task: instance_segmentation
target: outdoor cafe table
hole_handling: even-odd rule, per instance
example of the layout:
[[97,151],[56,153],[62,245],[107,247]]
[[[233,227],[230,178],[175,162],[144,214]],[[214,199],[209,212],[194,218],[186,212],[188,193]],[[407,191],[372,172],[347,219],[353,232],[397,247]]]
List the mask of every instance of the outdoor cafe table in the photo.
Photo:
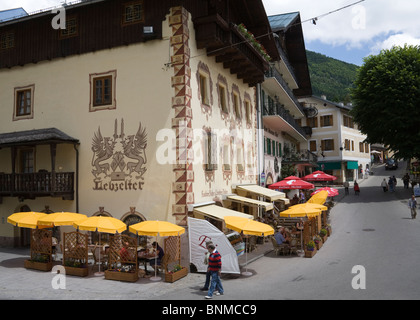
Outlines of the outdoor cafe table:
[[147,269],[147,262],[151,261],[149,260],[153,260],[158,257],[154,255],[150,255],[140,251],[145,249],[141,248],[139,249],[138,250],[138,260],[144,264],[144,266],[145,272],[148,276],[149,272]]

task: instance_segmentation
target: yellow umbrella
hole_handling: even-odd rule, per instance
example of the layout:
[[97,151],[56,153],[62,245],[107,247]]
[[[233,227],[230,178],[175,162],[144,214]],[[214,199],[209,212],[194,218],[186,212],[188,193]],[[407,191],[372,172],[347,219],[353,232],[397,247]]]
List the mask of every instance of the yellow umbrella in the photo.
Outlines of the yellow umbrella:
[[87,216],[83,214],[68,212],[57,212],[46,215],[46,216],[39,219],[38,223],[41,225],[51,225],[58,226],[73,225],[73,223],[83,221],[87,219]]
[[[235,216],[225,216],[224,218],[227,228],[249,235],[263,236],[270,235],[274,234],[274,229],[269,225],[256,221],[246,218]],[[252,273],[247,271],[246,267],[246,271],[241,274],[248,276],[252,275]],[[245,250],[246,260],[246,266],[247,264],[247,250]]]
[[112,217],[104,216],[93,216],[84,220],[73,223],[73,226],[81,230],[102,232],[114,234],[117,233],[121,233],[127,229],[127,225],[120,220]]
[[169,222],[165,221],[145,221],[129,226],[129,231],[138,235],[153,236],[179,236],[185,232],[184,228]]
[[39,212],[19,212],[11,215],[7,218],[7,222],[15,226],[34,229],[41,228],[47,228],[52,227],[52,225],[42,226],[38,225],[38,222],[40,218],[47,216],[47,214]]
[[[139,223],[129,226],[129,231],[138,235],[152,236],[156,236],[156,243],[157,241],[157,236],[179,236],[185,232],[185,228],[179,226],[169,222],[165,221],[144,221]],[[157,269],[157,257],[155,260],[155,276],[149,279],[153,281],[158,281],[162,279],[156,275]]]
[[[73,226],[81,230],[102,232],[115,234],[116,233],[121,233],[127,229],[127,225],[120,220],[112,217],[104,216],[93,216],[78,222],[73,223]],[[95,276],[100,276],[104,274],[104,273],[100,271],[100,256],[99,259],[99,272],[95,272]],[[99,241],[100,243],[100,236]]]
[[280,211],[280,216],[283,217],[297,217],[314,216],[318,215],[322,212],[321,208],[317,208],[306,206],[304,205],[306,204],[299,204],[293,206],[288,209],[281,212]]
[[312,196],[307,202],[307,203],[311,203],[324,204],[328,196],[328,192],[324,190],[322,191],[321,191]]
[[253,220],[246,218],[235,216],[225,216],[224,219],[226,223],[226,227],[228,228],[248,235],[265,236],[274,234],[274,229],[270,225]]

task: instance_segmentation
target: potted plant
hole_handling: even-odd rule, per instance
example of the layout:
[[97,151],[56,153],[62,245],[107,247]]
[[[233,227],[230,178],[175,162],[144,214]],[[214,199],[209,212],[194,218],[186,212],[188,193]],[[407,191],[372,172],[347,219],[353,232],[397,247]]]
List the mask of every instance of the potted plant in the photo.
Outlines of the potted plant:
[[25,261],[24,263],[24,267],[29,269],[33,269],[43,271],[51,271],[52,269],[52,263],[50,255],[44,254],[38,254],[40,253],[32,255],[31,259]]
[[307,257],[311,258],[315,255],[317,251],[316,247],[315,242],[311,240],[306,244],[305,253],[305,257]]
[[323,229],[321,229],[319,234],[323,241],[325,243],[327,239],[327,231],[324,227]]
[[71,275],[84,277],[88,275],[88,268],[86,264],[81,262],[80,260],[73,259],[69,259],[64,262],[64,267],[66,271],[66,275]]
[[184,277],[188,274],[188,269],[178,264],[174,266],[174,267],[171,271],[165,272],[165,281],[168,282],[174,282]]

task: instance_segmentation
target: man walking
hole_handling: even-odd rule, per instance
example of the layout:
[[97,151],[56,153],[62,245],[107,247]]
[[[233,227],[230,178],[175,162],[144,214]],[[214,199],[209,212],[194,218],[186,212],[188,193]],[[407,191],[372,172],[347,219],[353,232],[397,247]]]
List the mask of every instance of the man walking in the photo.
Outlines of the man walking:
[[349,195],[349,182],[347,181],[346,180],[343,184],[343,185],[345,189],[345,195]]
[[413,219],[417,218],[416,217],[417,212],[416,211],[417,203],[416,199],[414,195],[413,194],[411,198],[408,202],[408,205],[411,211],[412,220]]
[[215,248],[214,244],[208,244],[208,250],[210,254],[209,258],[208,267],[208,271],[211,276],[211,282],[208,294],[205,298],[208,299],[212,299],[213,295],[213,291],[214,292],[216,288],[218,291],[215,295],[223,295],[224,291],[220,278],[222,265],[221,256],[219,252]]

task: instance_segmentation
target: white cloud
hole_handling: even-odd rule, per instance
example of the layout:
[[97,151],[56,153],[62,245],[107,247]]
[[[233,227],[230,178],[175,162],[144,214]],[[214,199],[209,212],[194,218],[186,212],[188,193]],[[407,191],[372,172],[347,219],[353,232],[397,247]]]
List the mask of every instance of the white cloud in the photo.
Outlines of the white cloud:
[[405,45],[412,45],[416,46],[420,45],[420,38],[417,38],[409,34],[405,34],[404,33],[400,34],[397,34],[389,36],[389,37],[382,41],[377,41],[375,45],[371,48],[371,54],[377,54],[382,50],[386,49],[390,49],[394,46],[399,46],[403,47]]
[[65,0],[36,0],[38,1],[30,0],[2,0],[0,6],[0,11],[9,9],[22,7],[26,12],[30,13],[49,8],[58,6],[63,4]]
[[[311,0],[290,1],[286,0],[281,1],[275,0],[263,0],[267,14],[271,15],[299,11],[303,21],[320,16],[315,26],[310,22],[303,23],[305,42],[318,41],[332,46],[345,45],[349,48],[357,48],[369,46],[373,50],[380,46],[378,38],[382,40],[384,48],[392,42],[399,43],[405,40],[413,40],[420,39],[420,21],[417,16],[420,11],[420,0],[401,0],[397,2],[392,0],[366,0],[354,6],[323,16],[338,9],[356,2],[347,0],[334,1],[320,0],[315,1]],[[402,36],[389,36],[398,34]]]

